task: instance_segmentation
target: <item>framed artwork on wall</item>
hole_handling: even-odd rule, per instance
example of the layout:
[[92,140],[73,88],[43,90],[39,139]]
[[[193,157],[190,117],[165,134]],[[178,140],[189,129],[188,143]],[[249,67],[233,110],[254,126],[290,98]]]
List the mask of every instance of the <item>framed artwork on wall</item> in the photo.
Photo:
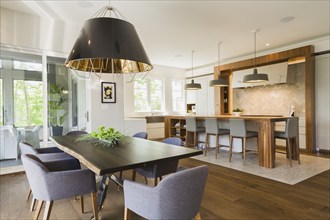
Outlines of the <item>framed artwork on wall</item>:
[[101,102],[104,103],[116,103],[116,84],[112,82],[102,82],[101,85]]

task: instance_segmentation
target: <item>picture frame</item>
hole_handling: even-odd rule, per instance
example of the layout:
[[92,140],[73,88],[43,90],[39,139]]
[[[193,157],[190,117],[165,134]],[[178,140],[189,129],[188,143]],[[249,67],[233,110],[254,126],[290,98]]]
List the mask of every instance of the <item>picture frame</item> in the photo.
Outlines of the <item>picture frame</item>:
[[102,82],[101,85],[101,102],[104,103],[116,103],[116,84],[113,82]]

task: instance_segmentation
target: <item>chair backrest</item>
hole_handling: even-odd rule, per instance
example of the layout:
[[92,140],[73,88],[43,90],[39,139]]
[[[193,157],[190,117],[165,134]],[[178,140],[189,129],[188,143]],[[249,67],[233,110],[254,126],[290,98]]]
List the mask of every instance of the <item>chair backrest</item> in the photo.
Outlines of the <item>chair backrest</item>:
[[45,194],[43,193],[47,192],[47,187],[48,187],[44,177],[49,171],[42,163],[40,159],[37,156],[29,154],[23,154],[21,157],[24,168],[31,188],[33,193],[34,197],[38,199],[45,198]]
[[137,132],[139,133],[135,133],[135,134],[131,136],[133,137],[145,139],[147,139],[148,135],[148,133],[146,132]]
[[150,219],[193,219],[197,214],[199,210],[201,203],[207,178],[208,172],[208,167],[205,165],[193,168],[184,170],[170,175],[165,178],[156,186],[155,190],[158,195],[155,201],[151,201],[155,206],[150,211],[151,215],[146,218]]
[[244,119],[238,119],[234,118],[236,119],[229,119],[230,129],[230,134],[231,136],[240,137],[245,137],[247,132],[246,131],[246,124]]
[[19,145],[21,152],[22,155],[27,154],[38,155],[39,153],[33,146],[28,143],[24,142],[19,142]]
[[213,134],[217,134],[219,130],[219,127],[217,118],[207,118],[205,119],[206,133]]
[[298,132],[298,128],[299,118],[297,117],[293,117],[286,120],[285,136],[288,138],[290,138],[295,137],[299,135]]
[[88,132],[80,130],[76,131],[71,131],[66,134],[67,135],[75,135],[84,134],[88,134]]
[[194,117],[187,117],[186,119],[185,117],[186,125],[186,131],[196,132],[197,130],[197,125],[196,118]]
[[164,143],[170,144],[178,146],[182,146],[183,144],[183,142],[181,138],[175,137],[169,137],[171,138],[167,138],[162,141]]

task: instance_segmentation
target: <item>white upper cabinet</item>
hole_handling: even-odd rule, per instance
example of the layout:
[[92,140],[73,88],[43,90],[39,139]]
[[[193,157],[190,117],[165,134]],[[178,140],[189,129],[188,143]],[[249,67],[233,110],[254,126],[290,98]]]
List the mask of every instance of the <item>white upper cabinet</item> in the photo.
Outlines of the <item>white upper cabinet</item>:
[[253,72],[253,68],[251,69],[247,69],[233,72],[232,88],[240,88],[244,87],[257,86],[273,84],[286,83],[292,83],[292,74],[288,74],[288,63],[286,62],[282,62],[284,63],[281,63],[270,65],[260,67],[256,68],[258,69],[258,73],[264,73],[268,74],[269,80],[268,82],[254,83],[243,83],[243,78],[245,75],[252,74]]

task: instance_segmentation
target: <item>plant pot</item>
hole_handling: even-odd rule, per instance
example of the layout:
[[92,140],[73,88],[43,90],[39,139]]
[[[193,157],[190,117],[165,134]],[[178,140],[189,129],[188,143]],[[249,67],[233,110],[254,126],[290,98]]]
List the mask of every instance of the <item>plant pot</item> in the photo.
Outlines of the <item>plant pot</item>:
[[233,115],[236,116],[240,116],[242,112],[233,112]]
[[62,136],[63,134],[63,126],[54,126],[50,127],[52,128],[52,136]]

